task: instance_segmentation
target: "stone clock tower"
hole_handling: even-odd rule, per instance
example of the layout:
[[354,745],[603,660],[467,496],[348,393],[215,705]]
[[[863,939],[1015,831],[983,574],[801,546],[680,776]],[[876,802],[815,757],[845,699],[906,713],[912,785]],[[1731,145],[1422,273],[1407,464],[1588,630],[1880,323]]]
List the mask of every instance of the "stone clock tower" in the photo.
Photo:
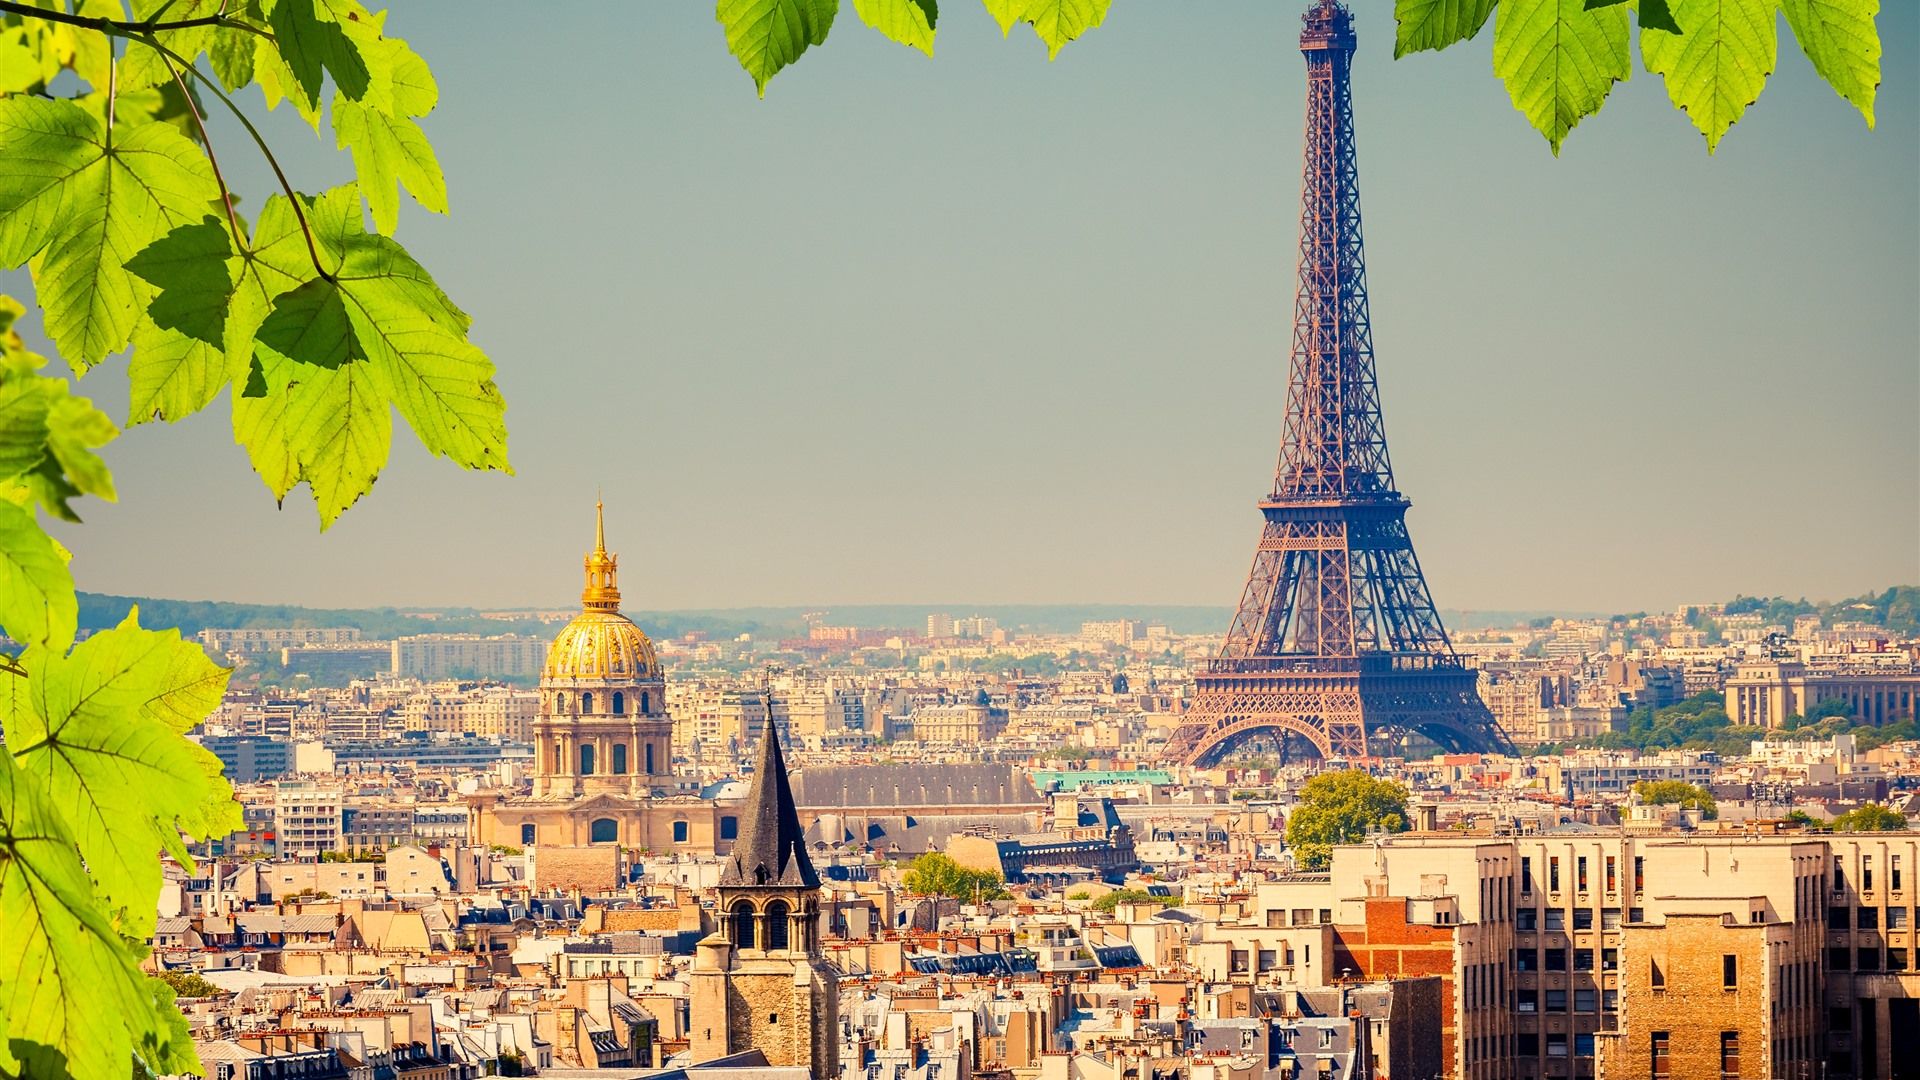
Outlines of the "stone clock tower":
[[839,1040],[837,975],[823,961],[818,938],[820,881],[808,857],[775,726],[768,723],[747,802],[741,809],[740,835],[718,881],[717,929],[700,943],[691,975],[692,1060],[696,1063],[758,1048],[773,1066],[806,1066],[814,1077],[837,1077]]

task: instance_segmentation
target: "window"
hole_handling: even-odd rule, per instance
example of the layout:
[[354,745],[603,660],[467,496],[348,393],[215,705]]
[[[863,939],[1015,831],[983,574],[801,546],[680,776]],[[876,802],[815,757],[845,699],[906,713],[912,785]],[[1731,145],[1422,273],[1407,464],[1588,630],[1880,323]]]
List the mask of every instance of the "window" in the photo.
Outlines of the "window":
[[674,843],[687,843],[690,835],[690,826],[687,820],[675,820],[672,826],[672,834]]
[[1736,955],[1730,954],[1723,954],[1723,989],[1732,990],[1738,988],[1738,960]]
[[1602,990],[1602,1009],[1610,1013],[1618,1010],[1618,989],[1608,988]]
[[1560,948],[1550,948],[1545,950],[1543,969],[1549,971],[1567,971],[1567,950]]
[[1665,987],[1664,972],[1658,959],[1654,957],[1650,962],[1650,970],[1649,979],[1651,988],[1656,991],[1663,991]]
[[1319,1044],[1322,1049],[1333,1046],[1333,1030],[1329,1027],[1320,1029],[1319,1036]]
[[644,715],[650,714],[650,696],[647,692],[643,691],[640,696],[639,712]]
[[1634,875],[1633,882],[1634,891],[1638,893],[1644,891],[1644,879],[1645,861],[1644,856],[1634,855],[1633,871]]
[[1532,1014],[1538,1012],[1538,991],[1533,989],[1521,989],[1515,991],[1515,1007],[1517,1013]]
[[1720,1036],[1721,1074],[1725,1077],[1738,1077],[1740,1069],[1740,1052],[1739,1031],[1723,1031]]
[[744,900],[735,902],[730,912],[732,929],[731,936],[736,948],[747,949],[753,948],[755,944],[755,919],[751,902]]
[[531,845],[535,843],[536,827],[533,823],[525,823],[520,826],[520,841],[523,846]]
[[1576,931],[1593,929],[1594,914],[1592,909],[1583,907],[1574,910],[1574,927]]
[[581,711],[584,713],[591,713],[593,709],[593,698],[591,693],[583,693],[581,697]]
[[1574,962],[1573,971],[1594,971],[1594,951],[1590,948],[1576,948],[1574,952]]
[[1858,911],[1856,926],[1861,929],[1878,929],[1878,909],[1873,907],[1860,907]]
[[1591,1013],[1597,1011],[1598,1003],[1598,994],[1596,990],[1590,989],[1575,989],[1574,994],[1574,1011],[1584,1013]]
[[1876,971],[1880,969],[1880,955],[1877,947],[1861,947],[1856,949],[1856,971]]
[[1616,857],[1609,855],[1605,859],[1605,891],[1612,894],[1617,891]]
[[1837,893],[1845,890],[1845,878],[1843,857],[1836,854],[1833,858],[1833,890]]
[[1618,950],[1614,948],[1604,948],[1601,952],[1601,971],[1616,971],[1618,967]]
[[1850,928],[1851,908],[1837,905],[1828,908],[1828,929],[1833,930],[1845,930]]
[[621,692],[615,692],[612,696],[612,712],[616,715],[624,715],[624,694]]
[[1887,953],[1887,969],[1891,971],[1904,971],[1908,969],[1908,954],[1906,948],[1888,948]]
[[1903,929],[1907,928],[1909,921],[1908,909],[1901,907],[1888,908],[1887,915],[1887,928],[1892,929]]
[[1872,891],[1874,887],[1873,878],[1873,858],[1870,854],[1862,857],[1861,890],[1866,891]]
[[1516,910],[1515,919],[1515,929],[1522,931],[1533,931],[1537,929],[1537,921],[1538,909],[1532,908],[1521,908]]
[[1603,930],[1618,930],[1621,923],[1621,910],[1617,908],[1603,908],[1601,914],[1601,926]]
[[1558,856],[1549,858],[1549,891],[1553,893],[1560,892],[1560,860]]
[[1563,1033],[1548,1033],[1546,1040],[1546,1052],[1548,1057],[1566,1057],[1568,1053],[1568,1036]]
[[1577,1057],[1591,1059],[1595,1054],[1595,1035],[1591,1033],[1579,1033],[1574,1036],[1574,1050]]
[[719,835],[722,840],[735,840],[738,835],[738,817],[731,815],[722,816],[719,823]]
[[1559,908],[1545,910],[1545,929],[1549,931],[1565,931],[1565,912]]
[[1830,947],[1828,951],[1828,969],[1838,971],[1845,971],[1850,969],[1850,951],[1843,947]]
[[595,755],[595,747],[590,744],[583,744],[579,749],[580,775],[590,775],[594,773]]
[[628,771],[628,749],[625,743],[616,743],[612,749],[612,772],[616,775],[625,775]]
[[1900,855],[1889,855],[1889,888],[1895,892],[1899,892],[1903,886],[1901,859]]
[[1539,970],[1537,959],[1538,954],[1535,949],[1514,949],[1514,969],[1521,972],[1531,972]]
[[1521,886],[1520,891],[1522,895],[1531,895],[1533,891],[1531,863],[1531,858],[1524,856],[1520,859],[1521,869]]
[[1581,856],[1576,858],[1576,889],[1580,892],[1588,892],[1588,857]]
[[644,762],[646,774],[650,776],[656,775],[658,771],[656,766],[655,749],[654,744],[648,742],[644,747]]
[[600,818],[592,821],[590,827],[590,843],[612,843],[618,841],[618,823],[612,818]]
[[1636,924],[1642,924],[1646,922],[1644,908],[1635,907],[1628,910],[1628,922]]
[[1563,989],[1546,989],[1545,994],[1545,1011],[1551,1013],[1565,1013],[1568,1008],[1568,992]]
[[1670,1077],[1669,1033],[1665,1031],[1655,1031],[1650,1034],[1651,1076],[1659,1080]]
[[788,948],[790,927],[789,906],[785,901],[776,899],[767,904],[765,918],[765,947],[769,950],[783,950]]
[[1531,1057],[1539,1055],[1539,1037],[1537,1033],[1523,1032],[1516,1035],[1516,1050],[1519,1055]]

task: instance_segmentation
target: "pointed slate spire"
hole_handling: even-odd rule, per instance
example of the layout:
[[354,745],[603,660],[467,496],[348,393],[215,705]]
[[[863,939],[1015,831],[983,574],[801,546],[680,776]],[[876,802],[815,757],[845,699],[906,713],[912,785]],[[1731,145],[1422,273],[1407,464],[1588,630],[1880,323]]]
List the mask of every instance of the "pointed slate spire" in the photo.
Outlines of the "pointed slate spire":
[[761,886],[818,889],[821,883],[810,862],[775,725],[770,720],[766,725],[755,775],[742,816],[739,834],[718,883],[724,887]]

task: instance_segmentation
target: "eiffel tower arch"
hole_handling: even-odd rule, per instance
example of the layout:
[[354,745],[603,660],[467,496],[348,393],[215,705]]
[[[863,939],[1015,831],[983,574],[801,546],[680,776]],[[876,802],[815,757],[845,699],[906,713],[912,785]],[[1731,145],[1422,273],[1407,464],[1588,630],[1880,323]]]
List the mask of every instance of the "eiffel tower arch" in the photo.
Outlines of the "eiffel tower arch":
[[1196,673],[1194,700],[1163,752],[1168,759],[1207,764],[1259,740],[1309,748],[1324,758],[1365,759],[1415,740],[1458,752],[1508,749],[1511,745],[1477,695],[1476,675],[1456,655],[1431,597],[1405,523],[1409,502],[1395,486],[1379,400],[1368,308],[1350,86],[1355,39],[1350,12],[1337,0],[1317,0],[1303,18],[1301,48],[1309,70],[1297,287],[1282,449],[1272,490],[1259,504],[1265,522],[1247,583],[1221,652]]

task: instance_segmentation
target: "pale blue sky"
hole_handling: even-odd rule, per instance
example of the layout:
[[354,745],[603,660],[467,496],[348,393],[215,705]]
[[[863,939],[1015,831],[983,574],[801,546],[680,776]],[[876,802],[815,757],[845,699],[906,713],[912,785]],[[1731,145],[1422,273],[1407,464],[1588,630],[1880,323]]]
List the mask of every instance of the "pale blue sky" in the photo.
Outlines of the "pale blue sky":
[[[322,538],[304,490],[279,511],[231,442],[225,400],[186,424],[137,428],[112,448],[124,499],[67,532],[83,589],[304,604],[571,604],[599,485],[630,606],[1095,601],[1233,604],[1241,587],[1278,444],[1292,288],[1302,82],[1294,2],[1118,3],[1106,24],[1052,62],[1024,29],[1005,42],[977,3],[945,4],[936,61],[883,41],[845,9],[827,42],[755,99],[704,3],[484,5],[408,0],[390,18],[438,72],[443,102],[427,123],[451,184],[452,217],[409,211],[399,234],[475,319],[474,335],[500,366],[518,478],[458,473],[397,429],[395,461],[371,495]],[[1388,431],[1417,549],[1441,607],[1628,610],[1754,592],[1831,597],[1920,578],[1920,154],[1916,4],[1885,4],[1886,71],[1876,133],[1816,78],[1789,37],[1767,92],[1712,159],[1655,77],[1638,73],[1554,160],[1490,75],[1490,37],[1394,63],[1387,3],[1364,0],[1354,86],[1376,340]],[[303,189],[343,180],[347,159],[283,120],[268,126]],[[230,175],[258,206],[265,176],[230,130],[219,133]],[[115,362],[80,388],[123,416],[124,369]]]

